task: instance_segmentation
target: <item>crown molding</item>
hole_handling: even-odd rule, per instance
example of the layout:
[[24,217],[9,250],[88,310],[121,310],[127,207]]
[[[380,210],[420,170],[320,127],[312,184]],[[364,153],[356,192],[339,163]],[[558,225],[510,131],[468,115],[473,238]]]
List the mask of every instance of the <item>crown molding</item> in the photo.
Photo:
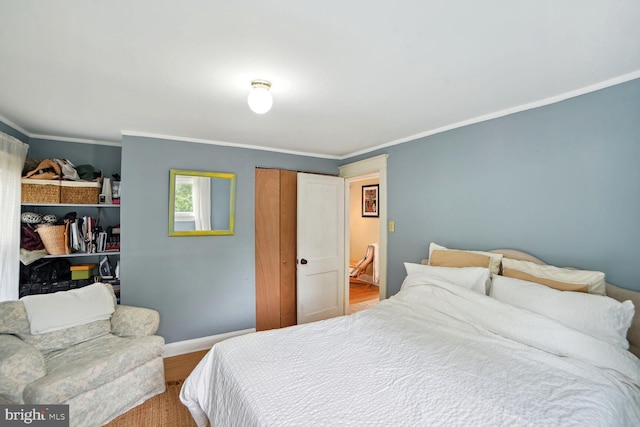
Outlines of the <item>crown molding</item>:
[[133,131],[122,131],[122,136],[129,136],[160,139],[196,143],[221,146],[225,146],[255,150],[274,152],[302,156],[340,160],[338,156],[289,150],[265,147],[247,144],[243,144],[212,140],[176,136]]
[[30,137],[30,133],[20,126],[2,116],[0,116],[0,121],[1,121],[6,125],[23,134],[28,137]]
[[362,150],[340,157],[340,161],[346,159],[369,153],[377,150],[397,145],[458,128],[482,122],[549,105],[623,83],[640,78],[640,70],[637,71],[568,92],[540,100],[480,116],[431,130],[378,145],[374,147]]
[[86,144],[100,145],[120,147],[123,145],[121,141],[96,140],[90,139],[76,138],[64,137],[48,135],[34,134],[28,135],[30,139],[35,139],[50,140],[64,142],[68,142]]
[[51,140],[65,142],[82,143],[87,144],[102,145],[122,147],[121,141],[116,141],[98,140],[66,137],[50,135],[34,134],[21,127],[21,126],[2,116],[0,116],[0,120],[1,122],[26,136],[30,139],[36,139]]

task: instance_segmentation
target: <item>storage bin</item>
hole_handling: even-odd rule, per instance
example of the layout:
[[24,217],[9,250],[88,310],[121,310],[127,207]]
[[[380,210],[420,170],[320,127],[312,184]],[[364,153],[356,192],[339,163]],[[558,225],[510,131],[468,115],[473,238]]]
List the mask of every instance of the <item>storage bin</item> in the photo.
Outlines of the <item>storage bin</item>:
[[61,181],[60,199],[60,203],[67,204],[99,204],[99,197],[101,186],[99,182],[81,181]]
[[21,203],[60,203],[61,189],[60,181],[56,180],[42,180],[23,178],[21,181]]
[[39,234],[47,252],[51,255],[62,255],[66,253],[66,240],[65,225],[51,225],[49,226],[40,226],[36,228],[37,233]]
[[93,276],[93,271],[91,270],[80,270],[76,271],[71,271],[72,276],[72,280],[76,280],[89,279]]
[[74,265],[70,267],[72,277],[70,279],[75,280],[90,279],[93,275],[93,271],[98,265],[94,263],[92,264],[82,264]]

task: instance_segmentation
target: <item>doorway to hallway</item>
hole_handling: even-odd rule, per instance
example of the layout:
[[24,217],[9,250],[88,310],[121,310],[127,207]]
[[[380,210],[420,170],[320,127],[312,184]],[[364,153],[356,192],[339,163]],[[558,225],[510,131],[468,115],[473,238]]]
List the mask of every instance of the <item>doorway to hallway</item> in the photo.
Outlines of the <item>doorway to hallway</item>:
[[[351,184],[366,178],[378,178],[377,205],[377,217],[376,219],[378,232],[377,237],[378,246],[377,263],[378,271],[377,278],[378,286],[371,286],[378,291],[378,300],[386,299],[387,295],[387,218],[387,153],[373,157],[344,165],[339,167],[341,177],[345,178],[345,224],[349,224],[345,229],[345,265],[350,265],[359,258],[363,256],[364,252],[354,253],[352,258],[351,245],[351,233],[350,220],[353,213],[362,216],[362,196],[361,192],[362,186],[352,195]],[[350,287],[345,286],[345,313],[349,312]],[[354,195],[360,199],[357,208],[351,208],[351,199]],[[346,269],[344,280],[349,283],[351,269]],[[371,219],[370,215],[364,215]]]
[[370,201],[369,189],[375,189],[373,202],[378,203],[377,197],[379,193],[379,173],[373,173],[349,178],[347,186],[349,195],[345,198],[348,200],[349,254],[349,313],[368,308],[376,304],[380,299],[380,258],[382,254],[380,250],[380,220],[379,215],[371,215],[367,210],[367,205]]

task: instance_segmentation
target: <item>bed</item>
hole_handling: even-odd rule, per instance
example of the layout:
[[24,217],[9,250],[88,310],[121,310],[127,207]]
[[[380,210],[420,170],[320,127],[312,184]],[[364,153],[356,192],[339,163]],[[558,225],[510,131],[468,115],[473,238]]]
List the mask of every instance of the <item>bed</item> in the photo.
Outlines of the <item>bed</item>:
[[[564,325],[558,320],[502,301],[498,291],[501,281],[488,268],[474,267],[457,268],[406,263],[407,275],[398,293],[374,307],[354,314],[307,324],[235,337],[215,344],[182,385],[180,398],[199,426],[346,426],[353,425],[382,426],[500,426],[551,425],[640,426],[640,361],[630,350],[636,350],[637,316],[630,302],[624,304],[626,326],[591,333]],[[638,293],[608,286],[607,291],[623,293],[620,299],[637,298]],[[518,251],[502,251],[513,257],[541,263],[538,259]],[[600,319],[593,327],[597,329],[610,320],[608,314],[599,313]],[[582,297],[598,304],[604,297]],[[507,296],[514,288],[505,287]],[[485,293],[495,290],[495,297]]]

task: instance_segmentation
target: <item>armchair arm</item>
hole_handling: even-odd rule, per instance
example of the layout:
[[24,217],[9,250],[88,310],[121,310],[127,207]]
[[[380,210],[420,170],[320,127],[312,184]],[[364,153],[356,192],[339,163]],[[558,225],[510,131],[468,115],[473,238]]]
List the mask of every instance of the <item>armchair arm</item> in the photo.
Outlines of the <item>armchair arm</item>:
[[46,375],[45,361],[42,353],[33,346],[23,341],[14,335],[0,334],[0,400],[8,400],[14,403],[23,403],[23,393],[25,386],[38,379]]
[[146,308],[123,305],[117,305],[116,309],[111,318],[111,332],[116,335],[123,337],[140,337],[155,334],[159,326],[159,313],[155,310]]

